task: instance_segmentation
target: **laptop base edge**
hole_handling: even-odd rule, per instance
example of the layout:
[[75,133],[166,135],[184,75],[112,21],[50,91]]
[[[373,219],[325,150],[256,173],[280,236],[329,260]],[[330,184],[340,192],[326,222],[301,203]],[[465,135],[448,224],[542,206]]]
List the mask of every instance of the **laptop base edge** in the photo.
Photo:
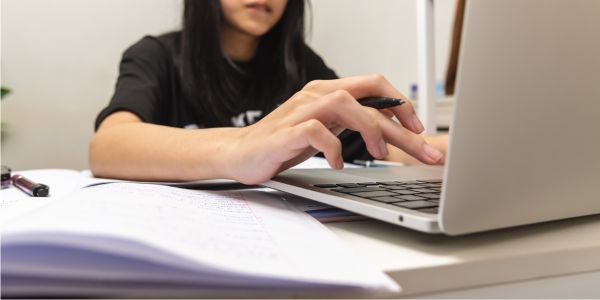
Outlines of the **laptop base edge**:
[[331,195],[321,192],[314,191],[280,181],[270,180],[260,185],[277,190],[336,207],[358,214],[396,225],[431,234],[442,234],[438,220],[439,215],[420,214],[414,211],[407,209],[399,209],[395,211],[374,206],[357,201],[349,201],[342,197]]

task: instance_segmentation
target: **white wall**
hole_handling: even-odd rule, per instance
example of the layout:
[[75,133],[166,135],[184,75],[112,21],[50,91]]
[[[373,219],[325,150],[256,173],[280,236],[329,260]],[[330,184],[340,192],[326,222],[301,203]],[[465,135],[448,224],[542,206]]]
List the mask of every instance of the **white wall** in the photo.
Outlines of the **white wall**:
[[[417,81],[416,16],[416,1],[422,0],[313,0],[313,30],[308,40],[318,53],[322,55],[327,63],[341,76],[348,76],[367,73],[382,73],[400,90],[409,97],[410,85]],[[447,63],[451,30],[454,13],[454,0],[435,0],[436,44],[437,42],[436,57],[438,79],[443,80]]]
[[[123,50],[146,34],[156,34],[178,28],[182,6],[180,0],[1,0],[1,85],[10,87],[14,92],[2,101],[2,122],[6,124],[2,138],[2,163],[16,169],[43,168],[55,167],[81,169],[87,168],[87,145],[93,133],[93,122],[98,112],[110,99],[117,74],[120,57]],[[341,76],[368,73],[383,73],[401,90],[408,94],[408,85],[416,81],[415,12],[415,0],[313,0],[313,28],[308,41]],[[452,0],[436,0],[436,8],[439,78],[443,78],[453,4]]]

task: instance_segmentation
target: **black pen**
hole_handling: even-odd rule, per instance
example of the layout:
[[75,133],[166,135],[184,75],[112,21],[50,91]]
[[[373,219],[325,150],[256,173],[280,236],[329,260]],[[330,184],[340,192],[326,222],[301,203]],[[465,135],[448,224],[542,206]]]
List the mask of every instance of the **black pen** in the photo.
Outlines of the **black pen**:
[[49,196],[49,187],[46,185],[40,183],[36,183],[28,179],[21,175],[12,175],[12,181],[13,185],[20,189],[29,195],[35,197],[45,197]]
[[382,109],[389,108],[401,105],[405,103],[405,101],[401,99],[385,97],[365,97],[367,98],[362,98],[358,100],[361,105],[374,108],[377,109]]

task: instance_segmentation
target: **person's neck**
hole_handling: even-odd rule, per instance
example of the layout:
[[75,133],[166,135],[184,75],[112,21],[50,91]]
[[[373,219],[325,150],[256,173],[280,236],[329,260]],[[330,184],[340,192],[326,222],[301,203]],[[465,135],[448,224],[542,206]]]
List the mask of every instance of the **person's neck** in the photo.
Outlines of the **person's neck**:
[[256,52],[259,42],[259,38],[247,34],[239,31],[225,24],[222,28],[222,47],[226,55],[232,60],[242,62],[246,62],[252,60]]

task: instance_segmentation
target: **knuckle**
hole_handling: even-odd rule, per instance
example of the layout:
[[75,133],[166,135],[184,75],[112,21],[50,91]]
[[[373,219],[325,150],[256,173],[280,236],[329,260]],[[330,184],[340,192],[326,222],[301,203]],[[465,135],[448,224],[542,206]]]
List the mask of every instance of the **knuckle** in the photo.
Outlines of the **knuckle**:
[[322,127],[323,126],[318,120],[314,119],[311,119],[303,123],[305,124],[304,125],[303,128],[304,133],[309,134],[313,134],[319,131]]
[[419,136],[415,134],[408,133],[407,136],[407,140],[405,137],[406,142],[405,143],[406,147],[414,152],[416,152],[423,148],[426,143],[424,139],[423,139]]
[[329,109],[330,107],[334,107],[339,106],[342,102],[339,97],[336,97],[332,95],[328,95],[330,96],[324,98],[321,102],[321,103],[325,109]]
[[387,82],[387,80],[384,75],[380,74],[373,74],[369,76],[370,80],[373,84],[378,85],[383,84]]
[[326,101],[328,105],[339,106],[339,105],[343,105],[351,96],[347,91],[343,90],[337,90],[333,92],[332,92]]
[[333,137],[327,140],[327,147],[323,150],[325,151],[327,156],[336,157],[341,156],[342,148],[342,143],[337,137]]
[[307,92],[308,91],[300,90],[302,91],[298,91],[295,95],[294,93],[293,99],[298,102],[302,103],[310,101],[313,97],[311,93]]
[[293,94],[291,98],[294,99],[299,98],[297,99],[301,99],[306,97],[310,94],[308,92],[301,90]]
[[341,152],[342,148],[342,143],[339,138],[335,138],[333,142],[333,146],[334,146],[336,152]]
[[303,89],[306,90],[314,90],[320,88],[318,87],[322,85],[322,80],[314,80],[310,81],[305,85]]
[[341,89],[342,90],[337,90],[333,93],[335,97],[344,98],[352,97],[351,95],[348,91]]
[[365,111],[366,109],[366,114],[372,119],[377,119],[381,113],[376,109],[374,108],[368,107],[364,107]]
[[379,130],[379,123],[380,113],[377,109],[371,108],[366,108],[367,114],[368,117],[366,121],[366,125],[370,128]]

